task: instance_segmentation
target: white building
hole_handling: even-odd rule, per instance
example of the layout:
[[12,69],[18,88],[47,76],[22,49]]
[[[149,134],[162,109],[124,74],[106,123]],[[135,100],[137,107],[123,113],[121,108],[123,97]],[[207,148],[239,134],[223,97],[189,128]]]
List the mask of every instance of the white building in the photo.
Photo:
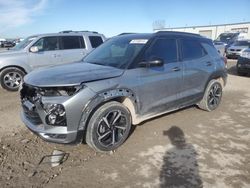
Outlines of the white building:
[[155,28],[154,32],[161,31],[172,31],[187,32],[199,34],[203,36],[205,36],[212,39],[213,40],[217,38],[221,33],[230,32],[242,32],[247,34],[247,38],[250,39],[250,22],[243,22],[239,23],[223,24],[218,25],[214,25],[198,26],[179,27],[170,28],[156,29]]

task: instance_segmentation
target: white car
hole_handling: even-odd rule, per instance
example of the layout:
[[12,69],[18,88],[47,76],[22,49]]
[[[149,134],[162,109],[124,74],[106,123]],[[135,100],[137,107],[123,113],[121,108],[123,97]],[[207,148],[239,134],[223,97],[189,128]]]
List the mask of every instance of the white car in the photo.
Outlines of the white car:
[[226,54],[227,58],[239,58],[237,57],[241,56],[242,53],[245,49],[250,48],[250,40],[240,40],[238,41],[237,41],[230,46],[226,51]]

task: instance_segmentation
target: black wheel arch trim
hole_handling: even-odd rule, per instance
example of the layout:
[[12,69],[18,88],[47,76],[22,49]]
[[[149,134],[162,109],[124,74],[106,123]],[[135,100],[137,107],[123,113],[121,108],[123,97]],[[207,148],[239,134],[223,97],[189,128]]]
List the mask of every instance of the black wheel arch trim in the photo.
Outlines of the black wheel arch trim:
[[204,88],[203,93],[204,94],[208,85],[211,80],[215,79],[222,78],[224,83],[223,87],[226,85],[227,81],[227,71],[225,70],[220,70],[218,71],[217,71],[211,74],[208,79]]
[[98,94],[90,100],[89,101],[84,107],[82,114],[81,120],[79,124],[78,130],[86,130],[87,125],[90,118],[94,111],[106,102],[125,97],[126,98],[130,99],[134,107],[136,114],[138,110],[138,103],[135,95],[133,91],[129,89],[125,88],[117,88],[115,89],[114,89],[103,91],[102,92]]

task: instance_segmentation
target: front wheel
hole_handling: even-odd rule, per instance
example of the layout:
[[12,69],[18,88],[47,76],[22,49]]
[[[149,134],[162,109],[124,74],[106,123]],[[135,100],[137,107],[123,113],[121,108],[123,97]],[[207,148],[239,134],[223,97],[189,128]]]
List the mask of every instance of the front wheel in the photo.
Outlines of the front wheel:
[[204,94],[203,98],[198,105],[198,107],[206,111],[211,111],[216,109],[219,105],[221,101],[222,95],[222,86],[220,82],[216,80],[211,80],[207,86],[206,90]]
[[97,151],[101,151],[101,152],[114,150],[124,143],[128,136],[131,128],[131,116],[129,110],[125,106],[118,102],[114,101],[104,104],[96,110],[90,119],[87,129],[86,137],[86,141],[88,145]]
[[14,67],[9,67],[11,68],[6,68],[1,72],[0,77],[1,84],[2,88],[3,88],[9,91],[17,91],[19,88],[23,80],[23,78],[25,74],[22,70],[19,69]]

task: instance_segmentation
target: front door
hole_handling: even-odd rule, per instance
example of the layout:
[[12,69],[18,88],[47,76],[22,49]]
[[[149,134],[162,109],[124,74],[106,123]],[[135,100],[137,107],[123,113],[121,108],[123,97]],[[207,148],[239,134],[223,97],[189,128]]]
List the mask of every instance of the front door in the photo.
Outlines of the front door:
[[149,47],[146,51],[144,55],[143,60],[147,61],[155,59],[161,59],[164,61],[164,65],[160,67],[156,67],[138,68],[139,76],[139,80],[140,84],[137,88],[138,97],[139,99],[140,109],[141,115],[155,115],[169,110],[178,108],[178,101],[179,97],[178,95],[181,88],[182,74],[182,63],[179,62],[177,46],[177,42],[176,39],[168,38],[156,38]]
[[62,59],[60,52],[59,45],[58,37],[54,36],[49,36],[51,37],[44,37],[40,39],[34,44],[32,45],[37,47],[39,51],[37,52],[29,52],[28,61],[30,65],[33,69],[41,67],[48,66],[57,65],[61,63]]

